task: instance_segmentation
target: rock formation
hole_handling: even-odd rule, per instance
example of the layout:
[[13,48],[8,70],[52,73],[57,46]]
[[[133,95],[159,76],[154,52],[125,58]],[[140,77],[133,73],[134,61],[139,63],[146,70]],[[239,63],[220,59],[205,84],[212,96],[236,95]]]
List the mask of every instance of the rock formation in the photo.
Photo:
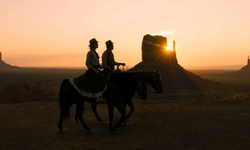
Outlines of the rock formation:
[[6,69],[19,68],[17,66],[13,66],[6,63],[2,60],[2,54],[0,51],[0,69]]
[[178,64],[178,61],[176,56],[175,41],[173,41],[173,49],[172,51],[168,51],[166,50],[167,42],[168,42],[166,37],[160,36],[152,36],[148,34],[143,37],[142,44],[142,61],[129,70],[130,71],[154,70],[156,70],[160,71],[162,77],[162,81],[164,90],[173,90],[188,89],[192,89],[196,90],[216,87],[220,84],[219,83],[212,81],[204,79],[203,79],[197,75],[184,69],[181,65]]
[[239,72],[242,73],[246,74],[250,74],[250,60],[248,55],[247,64],[247,65],[241,68]]
[[[176,56],[175,47],[173,49],[173,51],[166,51],[167,42],[167,38],[162,36],[157,36],[145,35],[142,42],[142,62],[145,63],[153,64],[155,67],[155,65],[159,65],[164,66],[164,65],[168,66],[170,65],[174,65],[178,64]],[[175,46],[175,40],[172,45]]]

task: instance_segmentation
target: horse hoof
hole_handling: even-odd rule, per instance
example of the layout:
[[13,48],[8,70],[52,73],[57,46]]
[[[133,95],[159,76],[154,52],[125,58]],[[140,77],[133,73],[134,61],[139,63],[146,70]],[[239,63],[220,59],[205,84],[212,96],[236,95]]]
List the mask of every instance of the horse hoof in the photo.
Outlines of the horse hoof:
[[122,125],[124,126],[128,126],[128,123],[127,122],[123,122]]
[[64,134],[63,130],[59,130],[58,133],[59,134]]
[[117,133],[118,132],[114,131],[110,133],[113,135],[117,135]]
[[112,131],[111,132],[112,135],[117,135],[118,134],[116,130]]
[[85,131],[88,133],[92,133],[90,129]]
[[101,124],[105,124],[102,120],[98,120]]

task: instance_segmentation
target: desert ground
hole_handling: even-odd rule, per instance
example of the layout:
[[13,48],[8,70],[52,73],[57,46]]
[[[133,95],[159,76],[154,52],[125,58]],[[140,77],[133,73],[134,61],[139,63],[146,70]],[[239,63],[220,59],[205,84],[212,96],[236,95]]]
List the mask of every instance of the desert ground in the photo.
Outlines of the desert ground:
[[[1,70],[0,73],[0,138],[0,150],[10,150],[15,149],[24,150],[31,149],[42,150],[46,149],[51,150],[58,149],[62,150],[81,149],[143,149],[196,150],[205,149],[209,150],[240,149],[250,149],[250,83],[247,78],[241,78],[230,75],[224,74],[220,71],[193,70],[193,72],[202,77],[224,83],[225,89],[201,91],[184,90],[167,92],[165,91],[159,95],[150,92],[148,98],[145,102],[135,96],[133,100],[135,107],[135,112],[128,121],[128,125],[121,126],[117,131],[118,135],[112,135],[108,128],[108,113],[106,104],[98,104],[97,111],[105,123],[99,123],[95,118],[91,110],[89,103],[86,103],[85,110],[83,115],[87,124],[91,129],[90,133],[85,131],[82,126],[74,121],[74,117],[75,105],[71,109],[71,117],[66,119],[63,124],[64,132],[59,134],[57,127],[59,115],[58,94],[60,82],[65,78],[69,78],[79,76],[85,71],[81,69],[50,69],[24,68],[16,70]],[[115,119],[119,118],[118,112],[115,112]]]

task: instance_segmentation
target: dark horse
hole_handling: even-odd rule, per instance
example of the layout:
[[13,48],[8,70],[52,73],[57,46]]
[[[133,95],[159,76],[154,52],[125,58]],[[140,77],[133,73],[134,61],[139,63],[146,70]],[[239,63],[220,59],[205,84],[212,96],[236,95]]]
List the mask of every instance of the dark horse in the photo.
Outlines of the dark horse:
[[[162,92],[162,86],[160,73],[157,71],[142,71],[138,72],[121,72],[117,74],[111,74],[111,79],[110,77],[109,83],[110,83],[116,86],[123,91],[127,92],[126,93],[124,99],[125,97],[125,101],[123,101],[123,105],[125,109],[122,110],[124,110],[123,115],[124,113],[125,117],[123,120],[124,124],[126,119],[127,120],[131,115],[134,111],[134,105],[132,101],[132,99],[135,93],[135,88],[132,87],[130,81],[129,83],[130,78],[136,74],[137,76],[138,77],[147,81],[154,89],[157,94],[163,93]],[[126,111],[126,106],[127,104],[130,108],[130,110],[127,115],[125,115]],[[112,111],[111,109],[110,111]]]
[[[134,105],[132,101],[133,96],[135,95],[136,89],[136,88],[131,81],[134,79],[140,79],[138,83],[145,84],[149,83],[154,89],[157,94],[163,93],[162,92],[162,86],[160,73],[157,71],[142,71],[138,72],[123,72],[112,74],[110,75],[109,84],[111,84],[115,86],[122,91],[123,100],[118,102],[122,102],[123,107],[121,115],[121,120],[123,121],[119,121],[115,126],[116,129],[122,122],[126,124],[126,121],[131,115],[134,111]],[[112,125],[113,123],[113,116],[114,108],[117,106],[113,106],[114,102],[108,98],[106,96],[109,112],[109,123],[110,121],[109,127],[111,131],[115,131]],[[145,93],[145,90],[148,90],[144,88],[144,98],[140,98],[145,101],[147,97],[147,93]],[[126,114],[126,106],[128,105],[130,109],[127,115]]]
[[[114,81],[113,80],[112,78],[122,76],[121,78],[127,78],[130,86],[128,89],[122,89],[118,87],[112,82],[108,83],[107,85],[107,89],[103,94],[104,97],[108,106],[109,114],[109,127],[111,131],[111,132],[115,132],[115,128],[116,128],[123,122],[125,118],[125,113],[124,115],[125,110],[124,105],[126,94],[128,93],[127,91],[131,92],[131,90],[132,89],[136,91],[132,91],[133,92],[137,91],[141,99],[146,100],[147,96],[147,94],[146,79],[137,74],[132,74],[134,75],[127,74],[129,75],[114,75],[116,76],[111,75],[109,79],[110,81]],[[68,79],[65,79],[61,84],[59,94],[60,112],[60,116],[58,126],[58,127],[60,131],[64,130],[62,128],[63,118],[69,114],[70,107],[74,104],[76,104],[76,115],[85,130],[90,131],[90,128],[88,127],[83,119],[82,115],[84,107],[83,108],[85,100],[86,101],[91,103],[91,107],[98,121],[102,122],[102,121],[98,114],[96,110],[96,99],[83,96],[80,94],[78,92],[71,84]],[[113,124],[113,113],[115,107],[121,114],[121,118],[114,127]]]

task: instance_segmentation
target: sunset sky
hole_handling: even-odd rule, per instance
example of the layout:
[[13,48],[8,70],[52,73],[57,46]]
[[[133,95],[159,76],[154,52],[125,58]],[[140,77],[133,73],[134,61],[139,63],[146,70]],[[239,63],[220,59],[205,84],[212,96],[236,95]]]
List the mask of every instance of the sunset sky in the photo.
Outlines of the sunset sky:
[[110,40],[115,41],[114,48],[115,60],[119,62],[124,62],[129,66],[133,66],[141,61],[141,45],[143,36],[147,34],[166,36],[170,45],[174,39],[176,43],[177,58],[180,65],[184,67],[205,66],[246,65],[248,55],[250,55],[250,21],[249,17],[250,11],[249,7],[250,5],[250,0],[0,0],[0,50],[3,59],[6,63],[23,67],[33,66],[34,67],[85,67],[86,54],[89,50],[88,45],[89,40],[94,37],[99,41],[99,47],[97,50],[100,56],[105,49],[105,41]]

